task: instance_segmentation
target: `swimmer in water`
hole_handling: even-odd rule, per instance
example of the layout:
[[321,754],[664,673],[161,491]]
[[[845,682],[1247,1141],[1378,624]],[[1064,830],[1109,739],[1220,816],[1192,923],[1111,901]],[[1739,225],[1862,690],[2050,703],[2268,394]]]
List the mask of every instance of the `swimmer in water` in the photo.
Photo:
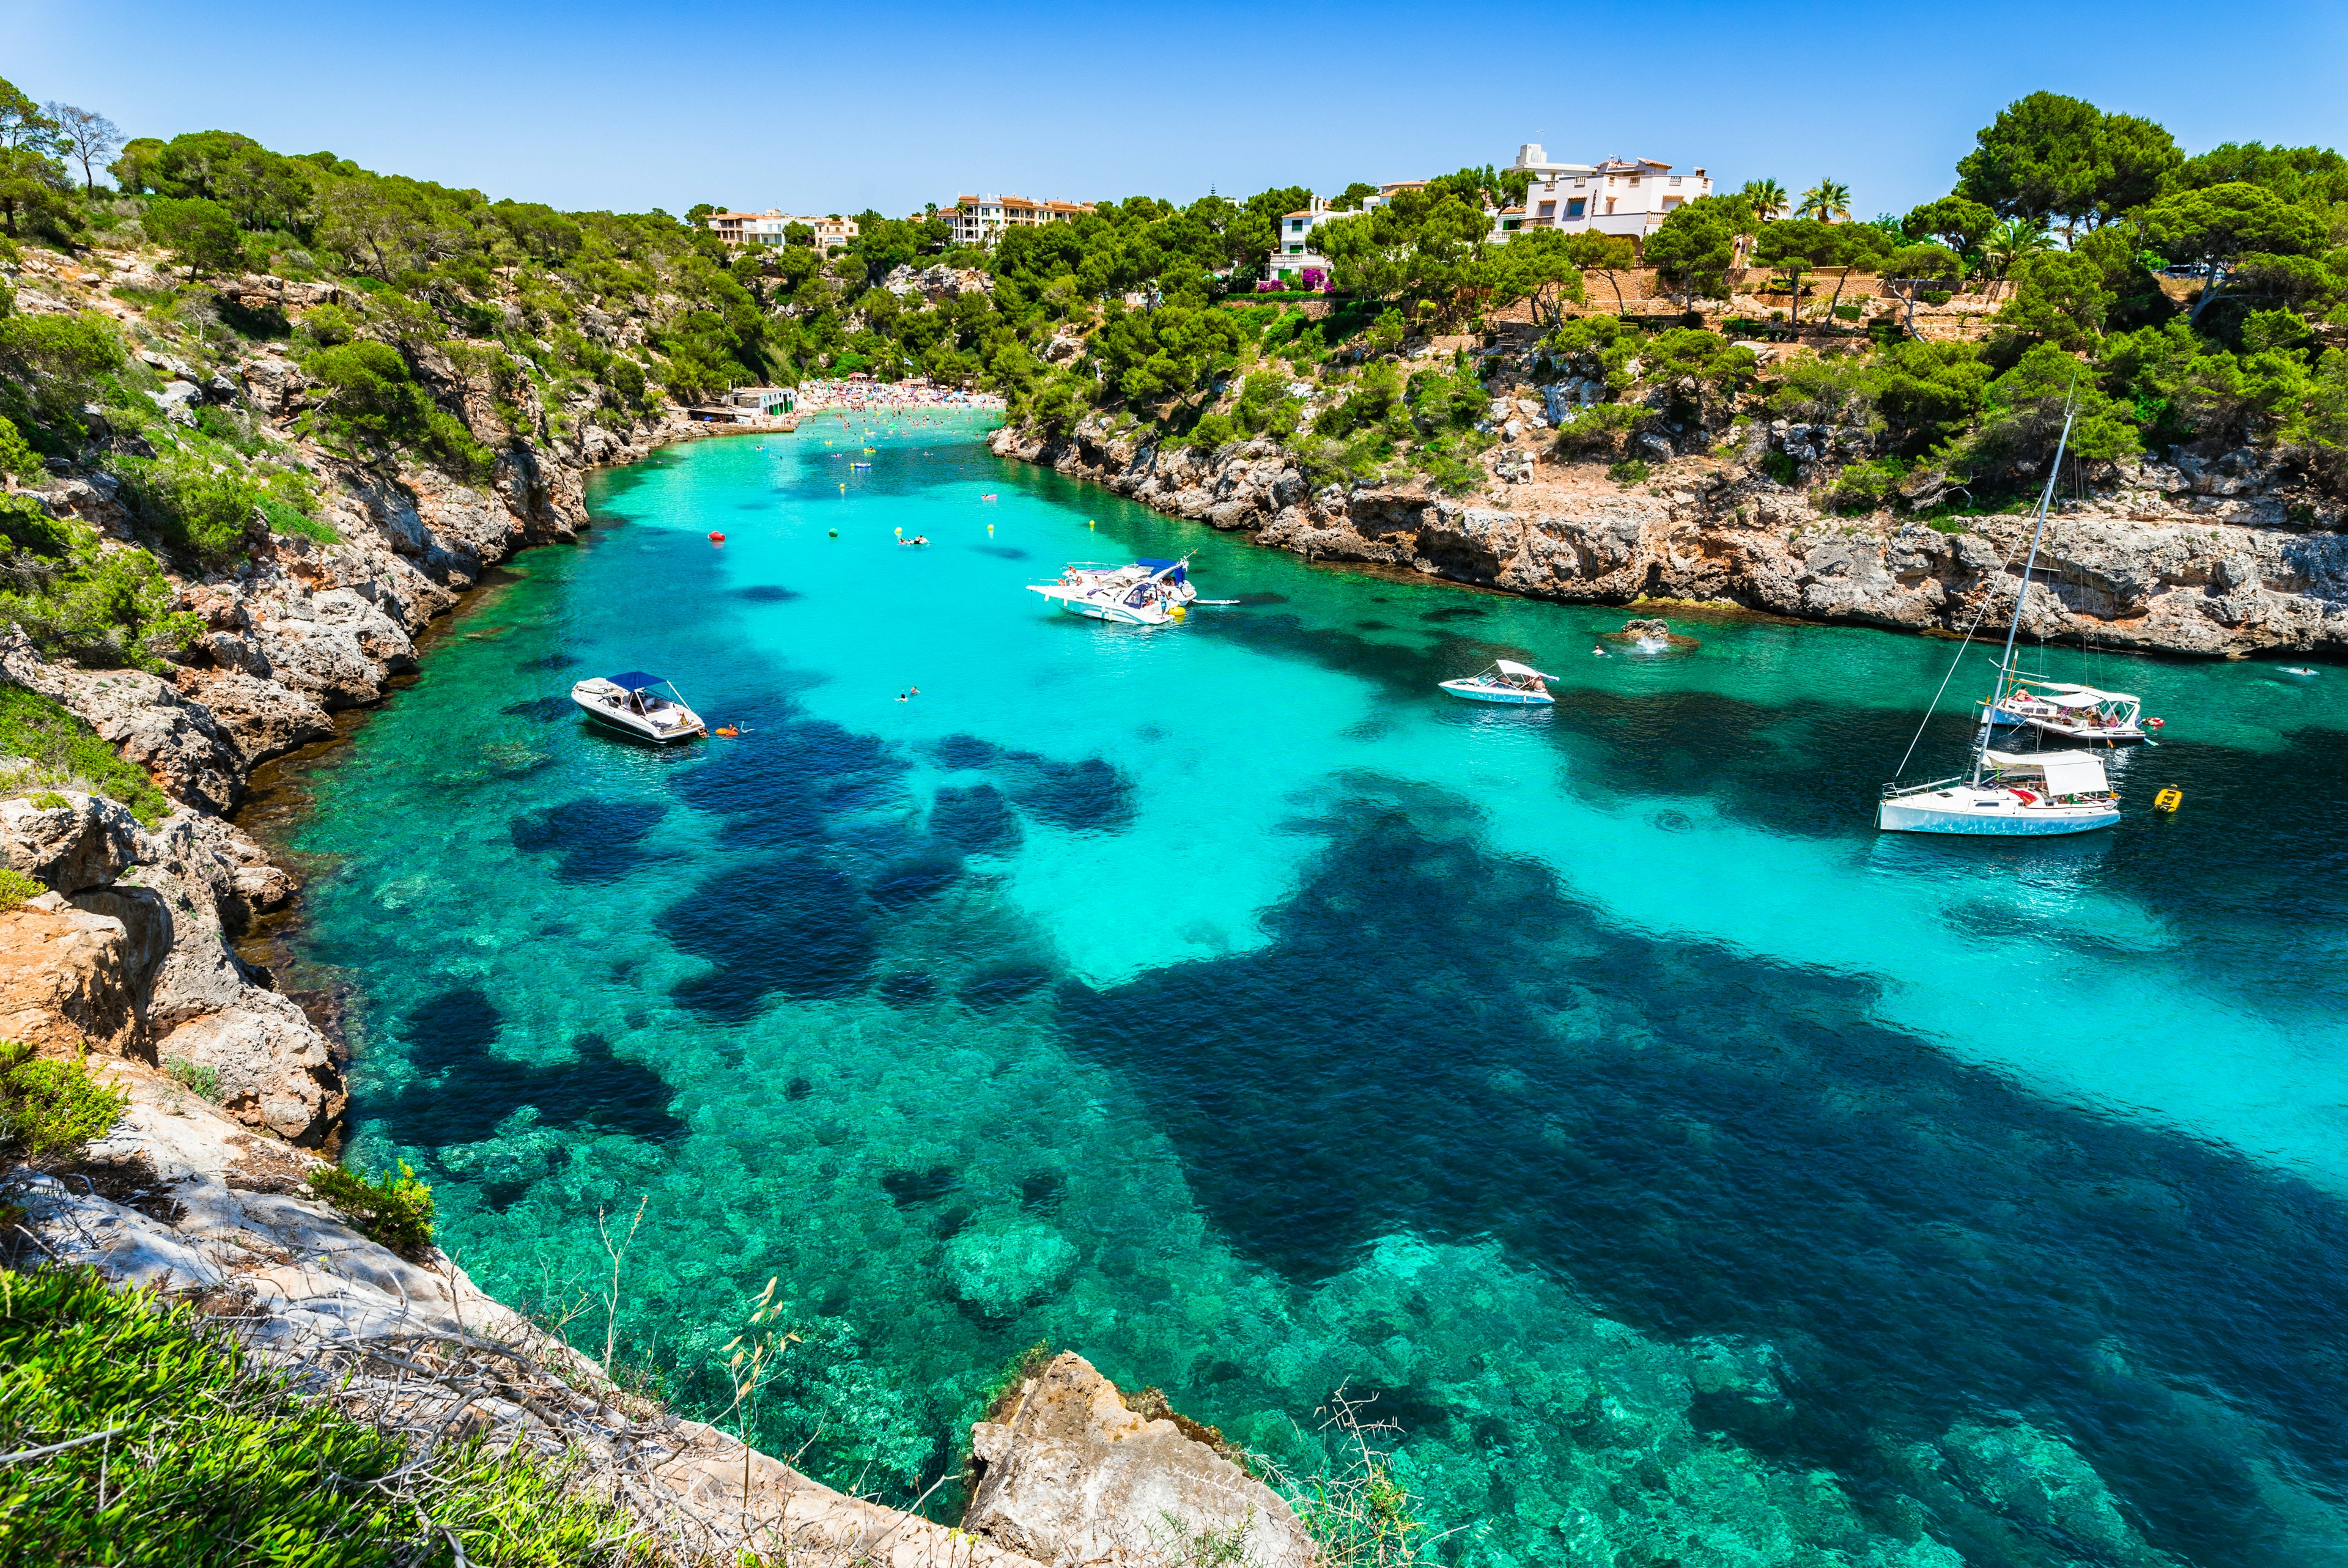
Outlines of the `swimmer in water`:
[[1603,658],[1609,656],[1602,646],[1594,645],[1592,651],[1593,656]]

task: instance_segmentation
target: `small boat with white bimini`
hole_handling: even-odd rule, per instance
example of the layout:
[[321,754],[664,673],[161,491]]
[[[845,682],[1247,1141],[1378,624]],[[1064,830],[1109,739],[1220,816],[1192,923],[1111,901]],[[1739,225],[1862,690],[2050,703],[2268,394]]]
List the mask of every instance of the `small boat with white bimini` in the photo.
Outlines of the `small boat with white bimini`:
[[572,700],[590,716],[615,729],[660,745],[707,734],[705,723],[685,704],[674,685],[660,677],[643,671],[626,671],[608,677],[596,677],[578,682],[572,689]]
[[2110,744],[2144,741],[2162,721],[2141,719],[2142,699],[2135,695],[2072,683],[2016,675],[2012,691],[1997,704],[1992,722],[2003,726],[2024,726],[2065,739]]
[[[2022,753],[1990,750],[1993,716],[2015,705],[2024,680],[2015,670],[2014,649],[2051,500],[2075,415],[2075,398],[2065,410],[2065,426],[2042,495],[1992,696],[1984,702],[1972,748],[1972,767],[1967,774],[1911,785],[1886,784],[1879,804],[1878,825],[1880,831],[2000,836],[2067,835],[2107,827],[2120,821],[2120,810],[2099,756],[2086,750]],[[1972,635],[1970,628],[1955,659],[1961,662]],[[1942,692],[1957,666],[1953,661]]]
[[1073,614],[1117,623],[1154,626],[1182,619],[1198,599],[1197,587],[1188,579],[1186,557],[1179,559],[1145,559],[1123,566],[1095,562],[1070,563],[1054,582],[1028,584],[1028,589]]
[[1440,689],[1455,696],[1469,701],[1516,705],[1551,704],[1555,702],[1544,682],[1557,678],[1514,661],[1498,660],[1490,668],[1478,675],[1439,682]]

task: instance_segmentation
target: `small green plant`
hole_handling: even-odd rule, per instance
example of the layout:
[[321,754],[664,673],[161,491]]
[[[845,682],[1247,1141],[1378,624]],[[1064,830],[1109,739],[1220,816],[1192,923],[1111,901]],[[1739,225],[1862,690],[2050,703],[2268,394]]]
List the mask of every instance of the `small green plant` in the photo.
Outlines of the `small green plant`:
[[1970,525],[1965,518],[1954,516],[1942,516],[1927,519],[1927,526],[1934,531],[1948,535],[1958,535],[1970,531]]
[[172,804],[144,771],[125,761],[88,723],[54,700],[26,688],[0,681],[0,756],[24,758],[31,764],[29,783],[61,784],[105,795],[129,808],[140,825],[153,828],[170,814]]
[[1431,1536],[1416,1512],[1418,1500],[1396,1480],[1388,1444],[1399,1434],[1395,1423],[1363,1419],[1375,1395],[1355,1399],[1341,1386],[1323,1412],[1323,1430],[1336,1432],[1343,1460],[1334,1471],[1297,1481],[1272,1471],[1274,1486],[1285,1494],[1327,1568],[1417,1568],[1434,1563],[1442,1536]]
[[398,1563],[616,1567],[652,1560],[618,1508],[579,1489],[575,1470],[470,1441],[413,1449],[395,1433],[352,1418],[250,1362],[242,1348],[189,1305],[164,1305],[151,1293],[114,1288],[92,1269],[0,1272],[0,1445],[17,1461],[0,1469],[0,1562],[69,1563],[168,1562],[179,1568],[234,1568],[259,1563],[345,1568]]
[[1650,477],[1652,471],[1649,464],[1643,459],[1632,458],[1612,465],[1608,471],[1608,477],[1613,482],[1626,487],[1643,482]]
[[15,909],[29,900],[49,890],[36,878],[10,867],[0,867],[0,912]]
[[1790,486],[1797,482],[1799,476],[1799,465],[1790,455],[1780,452],[1766,454],[1759,466],[1767,477],[1779,484]]
[[37,1058],[32,1046],[13,1040],[0,1040],[0,1167],[23,1163],[37,1168],[77,1159],[91,1141],[104,1135],[119,1119],[129,1102],[126,1094],[90,1078],[80,1059]]
[[217,1102],[221,1099],[221,1082],[218,1070],[211,1065],[198,1063],[178,1056],[163,1059],[162,1067],[171,1079],[206,1101]]
[[1832,308],[1834,316],[1841,320],[1854,322],[1860,320],[1864,313],[1860,305],[1837,305]]
[[311,1189],[366,1235],[396,1252],[409,1255],[419,1254],[432,1243],[435,1207],[430,1186],[417,1179],[412,1167],[402,1160],[395,1172],[383,1173],[371,1179],[339,1165],[311,1172],[307,1179]]
[[1026,1379],[1040,1373],[1052,1358],[1053,1353],[1049,1341],[1040,1339],[1008,1360],[983,1392],[979,1401],[982,1420],[994,1420],[1000,1418]]
[[1947,304],[1953,296],[1952,292],[1934,290],[1922,292],[1919,296],[1922,302],[1936,307]]
[[37,809],[45,810],[58,809],[69,809],[72,803],[67,797],[53,790],[44,790],[28,797],[29,803]]

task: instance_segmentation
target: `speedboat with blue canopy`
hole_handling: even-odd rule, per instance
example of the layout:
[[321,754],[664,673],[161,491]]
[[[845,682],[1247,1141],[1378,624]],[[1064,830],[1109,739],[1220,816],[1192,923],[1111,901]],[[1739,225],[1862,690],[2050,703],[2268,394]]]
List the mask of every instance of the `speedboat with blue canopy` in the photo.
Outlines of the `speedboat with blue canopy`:
[[687,705],[671,682],[641,670],[580,681],[572,689],[572,700],[592,718],[613,728],[659,745],[707,735],[706,723]]
[[1056,581],[1029,584],[1028,589],[1072,614],[1124,624],[1158,625],[1182,619],[1198,599],[1197,587],[1187,578],[1187,557],[1179,559],[1145,559],[1125,565],[1092,562],[1069,563]]
[[1519,662],[1498,659],[1491,667],[1478,675],[1440,682],[1440,689],[1465,700],[1507,704],[1553,704],[1554,699],[1544,683],[1556,678]]

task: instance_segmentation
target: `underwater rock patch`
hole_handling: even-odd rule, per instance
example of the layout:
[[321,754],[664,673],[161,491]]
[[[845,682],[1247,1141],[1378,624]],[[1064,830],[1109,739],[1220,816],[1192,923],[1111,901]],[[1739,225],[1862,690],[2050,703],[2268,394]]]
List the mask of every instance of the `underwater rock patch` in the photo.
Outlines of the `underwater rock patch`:
[[518,849],[557,851],[556,880],[572,884],[607,883],[623,878],[650,859],[639,845],[665,814],[666,806],[657,802],[583,798],[516,817],[510,825],[510,837]]
[[938,793],[929,818],[932,834],[966,853],[1004,852],[1017,845],[1023,835],[1005,795],[990,784],[962,788],[942,788]]
[[1076,1247],[1056,1230],[1027,1221],[963,1230],[946,1248],[943,1266],[948,1282],[959,1298],[989,1317],[1009,1317],[1059,1293],[1073,1276],[1080,1258]]

